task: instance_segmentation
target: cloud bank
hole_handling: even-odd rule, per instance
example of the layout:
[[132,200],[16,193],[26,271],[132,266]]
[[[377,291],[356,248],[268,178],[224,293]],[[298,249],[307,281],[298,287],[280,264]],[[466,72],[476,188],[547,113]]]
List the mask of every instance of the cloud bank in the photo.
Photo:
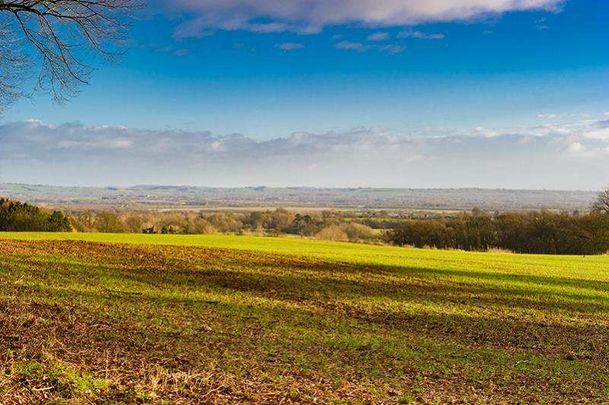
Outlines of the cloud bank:
[[354,23],[372,27],[416,25],[422,23],[467,20],[487,15],[496,15],[513,11],[540,10],[555,10],[562,4],[563,0],[331,0],[173,0],[161,0],[171,13],[179,13],[188,17],[187,21],[179,28],[177,35],[181,37],[195,37],[209,29],[238,30],[247,30],[257,32],[270,32],[293,31],[303,33],[315,33],[327,26]]
[[80,124],[51,125],[35,120],[0,125],[0,181],[70,185],[183,184],[217,186],[265,185],[272,186],[470,187],[572,189],[598,189],[609,183],[609,120],[601,119],[570,124],[548,125],[504,131],[477,128],[468,132],[436,130],[417,134],[396,134],[382,129],[362,128],[344,132],[331,132],[319,134],[300,132],[281,138],[259,141],[240,135],[217,136],[209,132],[155,131],[105,126],[87,126]]

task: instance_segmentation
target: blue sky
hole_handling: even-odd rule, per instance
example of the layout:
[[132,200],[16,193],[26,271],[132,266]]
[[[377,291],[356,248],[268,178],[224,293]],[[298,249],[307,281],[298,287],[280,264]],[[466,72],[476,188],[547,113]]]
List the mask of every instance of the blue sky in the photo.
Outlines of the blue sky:
[[[290,0],[282,3],[259,0],[222,1],[218,0],[159,0],[134,23],[128,48],[119,65],[99,65],[88,86],[83,87],[80,95],[64,105],[56,105],[43,94],[19,102],[0,118],[3,128],[32,119],[56,128],[71,122],[86,128],[112,127],[141,131],[208,134],[222,138],[236,133],[256,143],[290,138],[294,133],[320,134],[352,134],[363,129],[407,139],[498,134],[531,136],[551,127],[561,134],[568,128],[604,127],[609,106],[609,2],[594,0],[386,0],[382,1],[362,0],[311,1],[307,9],[302,0]],[[595,188],[609,182],[609,170],[595,181],[569,182],[546,176],[535,182],[467,179],[453,182],[457,186],[577,188]],[[311,178],[294,179],[308,184],[289,184],[292,180],[258,176],[256,181],[277,185],[357,185],[350,179],[335,178],[331,184]],[[609,156],[596,137],[593,145],[573,139],[586,150],[595,150],[593,168],[609,166]],[[69,168],[57,172],[54,183],[117,183],[120,179],[75,179],[68,176]],[[379,173],[359,185],[412,186],[414,181],[384,180]],[[208,177],[186,179],[179,173],[158,182],[209,184]],[[226,185],[247,185],[246,176],[226,178]],[[125,183],[155,182],[137,174]],[[34,180],[7,173],[0,180]],[[435,180],[431,187],[452,185]],[[581,169],[573,163],[572,172]]]

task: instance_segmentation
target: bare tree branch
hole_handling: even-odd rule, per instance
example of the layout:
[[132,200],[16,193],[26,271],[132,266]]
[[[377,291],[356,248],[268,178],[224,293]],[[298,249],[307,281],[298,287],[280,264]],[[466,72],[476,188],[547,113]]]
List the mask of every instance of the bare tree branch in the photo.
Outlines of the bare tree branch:
[[100,56],[106,61],[112,61],[117,55],[116,50],[126,31],[126,15],[137,6],[136,0],[0,0],[0,109],[24,94],[23,85],[32,78],[37,78],[36,90],[49,91],[56,101],[64,101],[77,93],[79,86],[87,82],[93,68],[85,61],[90,61],[92,56]]
[[609,189],[608,189],[600,193],[599,194],[596,201],[594,203],[592,207],[592,211],[602,213],[606,214],[609,214]]
[[9,35],[9,30],[7,25],[0,20],[0,113],[4,108],[23,94],[19,87],[24,79],[24,69],[28,61],[23,54],[18,51],[18,41]]

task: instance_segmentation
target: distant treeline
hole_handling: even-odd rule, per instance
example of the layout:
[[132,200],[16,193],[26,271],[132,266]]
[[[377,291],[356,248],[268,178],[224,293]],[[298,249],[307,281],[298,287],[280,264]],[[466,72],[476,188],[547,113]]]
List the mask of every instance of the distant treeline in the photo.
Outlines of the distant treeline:
[[600,194],[588,213],[560,213],[547,211],[522,213],[496,213],[490,214],[478,209],[468,213],[415,217],[389,214],[375,211],[357,213],[346,211],[329,210],[310,214],[301,214],[284,209],[250,212],[194,212],[190,211],[174,212],[119,210],[90,210],[69,212],[65,215],[57,211],[52,212],[27,204],[0,199],[0,231],[65,231],[115,233],[182,234],[243,233],[270,235],[295,235],[328,240],[388,243],[400,246],[430,247],[441,249],[457,249],[469,251],[506,250],[519,253],[558,254],[604,254],[609,252],[609,191]]
[[0,198],[0,231],[10,231],[14,232],[19,231],[54,232],[64,232],[71,231],[71,226],[69,220],[61,212],[55,211],[47,211],[31,205]]
[[603,254],[609,252],[609,214],[597,212],[588,214],[572,215],[565,213],[539,212],[529,213],[509,213],[492,216],[481,213],[453,218],[406,221],[397,228],[386,233],[386,241],[399,246],[432,247],[443,249],[457,249],[471,251],[484,251],[494,249],[507,250],[518,253],[557,254]]
[[87,211],[70,213],[70,221],[75,230],[82,232],[122,233],[197,234],[224,233],[252,233],[270,235],[288,234],[332,240],[357,241],[380,241],[380,232],[360,223],[347,221],[340,212],[326,211],[315,214],[301,214],[282,209],[260,212],[217,212],[211,213],[140,211]]

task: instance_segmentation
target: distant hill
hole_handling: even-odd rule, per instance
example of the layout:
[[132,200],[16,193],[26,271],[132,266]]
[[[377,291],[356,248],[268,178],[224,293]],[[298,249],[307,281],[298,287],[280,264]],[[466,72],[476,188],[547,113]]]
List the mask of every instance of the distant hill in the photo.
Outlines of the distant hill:
[[73,187],[0,183],[0,195],[10,198],[50,207],[92,207],[127,207],[137,209],[178,209],[280,207],[300,207],[323,208],[456,210],[469,210],[476,207],[488,210],[527,210],[552,209],[573,211],[588,209],[595,196],[595,192],[585,191],[513,190],[491,189],[399,189],[377,188],[317,188],[299,187],[279,188],[263,187],[219,188],[181,186],[156,186],[144,185],[125,188]]

